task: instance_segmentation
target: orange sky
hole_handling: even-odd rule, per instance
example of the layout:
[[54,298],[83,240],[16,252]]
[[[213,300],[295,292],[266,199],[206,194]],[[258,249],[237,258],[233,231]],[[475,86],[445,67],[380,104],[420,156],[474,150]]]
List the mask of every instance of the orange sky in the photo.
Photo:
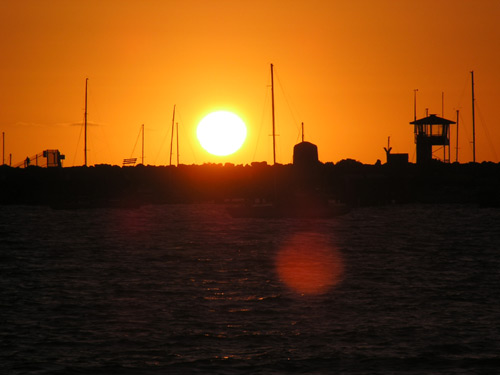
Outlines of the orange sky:
[[[45,149],[57,148],[67,156],[63,166],[83,165],[83,125],[85,78],[89,77],[89,164],[121,164],[123,158],[140,157],[140,141],[131,155],[142,124],[146,126],[146,164],[164,165],[169,163],[172,111],[175,103],[180,131],[180,161],[185,164],[222,163],[248,164],[254,161],[272,161],[270,82],[270,63],[275,64],[275,89],[278,163],[291,163],[293,145],[300,140],[300,122],[305,122],[306,140],[318,144],[320,160],[337,162],[348,157],[369,164],[386,158],[383,149],[390,135],[393,152],[406,152],[415,163],[412,122],[414,89],[417,89],[417,117],[424,117],[426,109],[441,116],[444,91],[444,117],[456,120],[456,109],[460,110],[459,162],[472,161],[471,70],[475,71],[476,113],[476,160],[500,162],[500,128],[498,118],[500,91],[500,0],[373,1],[369,0],[248,1],[136,0],[0,0],[0,28],[2,55],[0,62],[0,131],[5,133],[5,156],[12,154],[12,164]],[[242,149],[231,156],[217,157],[204,152],[196,139],[196,126],[203,116],[216,109],[235,111],[248,126],[248,138]],[[453,127],[451,160],[455,161],[455,132]]]

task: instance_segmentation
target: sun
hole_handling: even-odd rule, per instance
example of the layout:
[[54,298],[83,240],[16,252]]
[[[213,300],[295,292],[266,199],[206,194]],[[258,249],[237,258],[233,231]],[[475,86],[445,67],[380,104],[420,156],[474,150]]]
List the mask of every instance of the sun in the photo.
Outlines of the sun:
[[197,137],[202,147],[211,154],[218,156],[226,156],[232,154],[240,149],[246,139],[247,129],[244,122],[234,113],[226,111],[216,111],[205,116],[198,125],[197,130]]

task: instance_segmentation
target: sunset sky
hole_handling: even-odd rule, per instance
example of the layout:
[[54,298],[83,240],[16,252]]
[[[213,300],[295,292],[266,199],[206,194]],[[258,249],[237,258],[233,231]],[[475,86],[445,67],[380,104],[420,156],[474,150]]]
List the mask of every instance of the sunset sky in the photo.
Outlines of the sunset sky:
[[[320,161],[335,162],[348,158],[371,164],[379,159],[385,162],[384,148],[390,135],[393,152],[408,153],[410,161],[416,161],[413,133],[414,90],[417,89],[417,117],[424,117],[426,113],[442,115],[442,100],[444,92],[444,117],[455,121],[456,109],[460,110],[459,162],[472,161],[471,71],[474,71],[476,103],[476,160],[500,162],[500,0],[306,0],[198,1],[186,0],[0,0],[0,132],[5,132],[5,159],[12,153],[12,165],[45,149],[58,149],[67,156],[63,166],[83,165],[84,80],[88,77],[89,164],[122,164],[123,158],[140,157],[140,140],[134,149],[141,125],[145,124],[145,164],[164,165],[169,163],[172,110],[176,104],[176,120],[179,124],[180,162],[186,164],[220,163],[249,164],[255,161],[272,161],[270,78],[270,64],[274,63],[277,140],[277,162],[291,163],[293,146],[300,141],[300,122],[305,123],[305,139],[318,145]],[[201,148],[196,138],[196,125],[207,114],[216,110],[233,111],[247,124],[248,135],[244,146],[234,154],[222,157],[210,155]],[[455,161],[456,128],[452,127],[451,160]]]

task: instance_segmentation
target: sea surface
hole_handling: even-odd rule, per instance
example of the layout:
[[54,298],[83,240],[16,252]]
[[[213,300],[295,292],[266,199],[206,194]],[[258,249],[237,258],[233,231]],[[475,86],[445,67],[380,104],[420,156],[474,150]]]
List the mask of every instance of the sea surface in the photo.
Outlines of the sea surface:
[[0,374],[491,374],[500,373],[500,209],[463,205],[405,205],[353,209],[349,214],[329,220],[267,219],[232,219],[221,205],[160,205],[129,209],[56,210],[45,207],[0,206]]

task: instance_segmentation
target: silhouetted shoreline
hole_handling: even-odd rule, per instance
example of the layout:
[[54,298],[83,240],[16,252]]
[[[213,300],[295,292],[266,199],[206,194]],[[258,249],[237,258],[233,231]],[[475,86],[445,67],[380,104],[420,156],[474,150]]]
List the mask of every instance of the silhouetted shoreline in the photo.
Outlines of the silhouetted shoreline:
[[303,195],[320,194],[325,197],[354,207],[364,206],[411,203],[463,203],[498,207],[500,203],[500,164],[490,162],[461,164],[456,163],[448,164],[435,161],[423,167],[412,164],[396,165],[384,164],[368,165],[349,159],[335,163],[319,163],[313,167],[300,168],[291,164],[271,166],[264,162],[249,165],[215,164],[168,166],[147,166],[123,167],[107,165],[98,165],[90,167],[50,168],[30,167],[23,169],[0,166],[0,204],[47,205],[55,208],[132,207],[148,204],[186,203],[242,201],[272,201],[278,198],[300,199]]

